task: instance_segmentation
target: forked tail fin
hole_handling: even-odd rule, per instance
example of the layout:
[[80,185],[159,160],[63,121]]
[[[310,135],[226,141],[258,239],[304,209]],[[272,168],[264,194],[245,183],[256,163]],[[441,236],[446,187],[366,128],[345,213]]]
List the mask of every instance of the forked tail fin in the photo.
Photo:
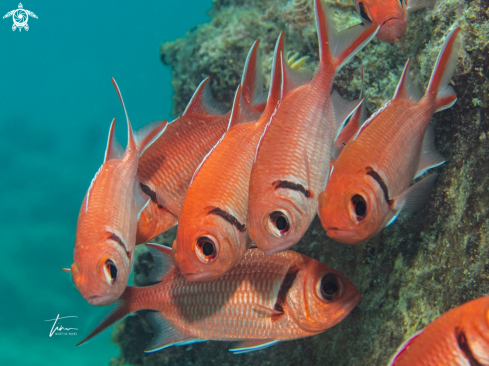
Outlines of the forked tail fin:
[[458,60],[458,53],[461,44],[460,27],[457,27],[451,31],[444,43],[436,62],[426,93],[426,95],[429,99],[434,98],[436,101],[436,112],[451,107],[457,99],[455,92],[448,84],[452,77]]
[[320,67],[334,67],[336,73],[356,52],[363,48],[376,34],[380,26],[375,22],[368,26],[362,25],[357,25],[349,28],[341,32],[337,32],[335,28],[334,23],[329,17],[325,8],[321,0],[315,0],[315,6],[316,20],[320,53]]

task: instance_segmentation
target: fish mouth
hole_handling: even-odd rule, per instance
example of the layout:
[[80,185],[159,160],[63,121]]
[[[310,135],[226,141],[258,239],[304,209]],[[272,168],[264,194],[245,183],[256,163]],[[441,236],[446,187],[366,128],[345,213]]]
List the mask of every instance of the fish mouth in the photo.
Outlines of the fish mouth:
[[110,295],[95,295],[86,299],[89,304],[95,306],[104,306],[109,305],[114,302],[111,297]]
[[345,306],[344,304],[346,310],[348,313],[352,311],[353,309],[358,303],[361,299],[362,297],[358,292],[353,298],[346,302]]
[[392,20],[400,20],[402,19],[395,17],[391,17],[393,18],[390,18],[386,20],[381,24],[382,26],[386,24],[388,22]]

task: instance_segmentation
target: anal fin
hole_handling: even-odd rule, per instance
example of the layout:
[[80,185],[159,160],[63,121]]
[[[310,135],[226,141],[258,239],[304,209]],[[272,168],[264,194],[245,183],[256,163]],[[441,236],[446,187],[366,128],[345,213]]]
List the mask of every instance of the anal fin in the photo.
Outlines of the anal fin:
[[158,312],[151,312],[147,314],[147,319],[154,332],[154,335],[151,341],[148,345],[145,350],[146,353],[156,352],[157,351],[171,346],[195,343],[206,341],[201,339],[196,339],[189,335],[187,335],[177,329],[172,325]]
[[278,340],[268,339],[264,339],[260,340],[245,340],[238,343],[235,348],[228,350],[234,354],[239,354],[256,351],[259,350],[269,347],[279,342]]

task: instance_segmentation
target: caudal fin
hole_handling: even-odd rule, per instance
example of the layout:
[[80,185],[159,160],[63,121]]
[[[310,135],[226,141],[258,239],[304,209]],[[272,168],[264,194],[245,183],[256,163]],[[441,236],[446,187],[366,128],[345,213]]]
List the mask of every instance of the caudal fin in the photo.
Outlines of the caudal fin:
[[329,17],[321,0],[315,0],[315,6],[316,20],[320,53],[320,67],[334,67],[336,73],[356,52],[363,48],[376,34],[380,26],[375,22],[370,25],[357,25],[349,28],[341,32],[336,31],[334,24]]
[[426,92],[428,98],[434,98],[436,102],[436,112],[451,107],[456,102],[457,97],[452,87],[448,85],[448,84],[452,77],[458,60],[458,54],[461,44],[460,27],[457,27],[449,33],[445,41],[438,57]]

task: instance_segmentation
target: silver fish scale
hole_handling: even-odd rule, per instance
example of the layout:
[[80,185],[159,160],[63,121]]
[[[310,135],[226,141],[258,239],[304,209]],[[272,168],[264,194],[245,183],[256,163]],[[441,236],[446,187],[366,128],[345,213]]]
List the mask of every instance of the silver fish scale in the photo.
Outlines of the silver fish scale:
[[163,280],[165,281],[163,297],[171,301],[161,303],[160,310],[163,316],[178,329],[193,338],[221,340],[262,339],[288,339],[303,336],[304,331],[299,328],[287,312],[279,316],[272,316],[256,304],[273,310],[280,287],[289,267],[286,262],[291,262],[290,254],[285,253],[270,260],[260,250],[249,250],[245,256],[235,268],[219,279],[209,282],[187,282],[178,270]]

